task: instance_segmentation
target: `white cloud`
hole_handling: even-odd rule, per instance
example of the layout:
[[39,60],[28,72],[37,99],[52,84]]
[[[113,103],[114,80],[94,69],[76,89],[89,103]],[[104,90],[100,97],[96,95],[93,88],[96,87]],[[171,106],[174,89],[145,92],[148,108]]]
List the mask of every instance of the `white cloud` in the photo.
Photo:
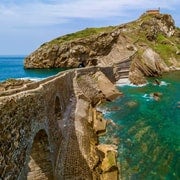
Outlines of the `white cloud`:
[[47,1],[40,0],[28,1],[24,1],[24,3],[18,3],[18,0],[14,1],[14,3],[4,4],[0,4],[0,21],[2,26],[13,27],[24,27],[43,26],[55,24],[60,24],[68,22],[69,19],[76,18],[100,19],[102,18],[127,16],[131,13],[130,9],[142,9],[142,11],[146,9],[153,8],[157,8],[159,7],[167,9],[171,9],[175,7],[175,5],[180,4],[177,0],[171,1],[171,2],[163,0],[138,0],[134,1],[130,0],[74,0],[59,1],[61,0]]
[[136,13],[141,13],[148,9],[161,7],[164,12],[173,12],[176,18],[177,24],[180,24],[179,14],[180,0],[173,0],[169,1],[163,0],[0,0],[0,54],[25,54],[31,52],[44,42],[52,39],[60,35],[76,31],[82,29],[86,27],[111,25],[128,21],[136,18],[139,15]]

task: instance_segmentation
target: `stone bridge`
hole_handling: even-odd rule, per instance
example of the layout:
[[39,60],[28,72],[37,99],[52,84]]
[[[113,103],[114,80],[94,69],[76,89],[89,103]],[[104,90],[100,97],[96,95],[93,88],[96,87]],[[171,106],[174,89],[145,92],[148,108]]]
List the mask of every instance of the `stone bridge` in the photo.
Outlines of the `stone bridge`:
[[95,146],[98,142],[96,133],[90,125],[92,120],[92,107],[87,98],[82,97],[82,93],[83,89],[78,87],[78,80],[80,81],[81,76],[91,74],[98,72],[102,72],[113,82],[115,81],[112,67],[90,67],[92,68],[87,68],[71,70],[66,71],[42,81],[28,84],[18,89],[8,91],[0,94],[0,179],[4,180],[5,179],[92,179],[97,175],[93,173],[95,166],[98,164],[99,160]]

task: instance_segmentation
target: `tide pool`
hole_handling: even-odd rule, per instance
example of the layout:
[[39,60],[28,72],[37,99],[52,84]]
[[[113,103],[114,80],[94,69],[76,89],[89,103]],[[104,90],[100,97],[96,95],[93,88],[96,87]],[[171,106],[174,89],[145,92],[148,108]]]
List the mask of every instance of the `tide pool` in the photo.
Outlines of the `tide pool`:
[[[143,179],[165,179],[169,180],[174,179],[180,179],[180,72],[173,72],[165,75],[159,79],[161,82],[160,86],[154,84],[156,78],[149,78],[149,82],[146,86],[138,87],[127,85],[119,87],[117,88],[124,93],[123,97],[117,99],[113,102],[108,102],[100,107],[106,119],[111,119],[111,120],[108,126],[106,135],[100,137],[100,142],[109,144],[114,143],[118,145],[118,162],[120,169],[121,179]],[[151,94],[158,91],[159,100],[155,100]]]

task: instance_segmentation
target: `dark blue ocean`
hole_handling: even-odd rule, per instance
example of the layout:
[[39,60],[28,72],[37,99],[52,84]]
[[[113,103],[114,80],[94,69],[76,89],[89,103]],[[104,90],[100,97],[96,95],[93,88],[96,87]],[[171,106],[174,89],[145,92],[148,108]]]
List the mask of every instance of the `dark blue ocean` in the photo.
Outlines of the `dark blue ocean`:
[[59,72],[64,70],[65,68],[47,69],[24,69],[23,67],[23,63],[25,56],[21,55],[17,56],[17,55],[15,56],[0,56],[0,81],[3,81],[8,79],[11,78],[22,79],[20,78],[26,79],[37,80],[41,80],[48,77],[56,74]]

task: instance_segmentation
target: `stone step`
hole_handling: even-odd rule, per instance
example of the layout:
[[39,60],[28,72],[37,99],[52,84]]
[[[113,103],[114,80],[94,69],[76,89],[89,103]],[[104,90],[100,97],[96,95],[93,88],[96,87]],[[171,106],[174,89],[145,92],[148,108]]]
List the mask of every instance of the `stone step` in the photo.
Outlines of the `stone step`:
[[128,78],[121,78],[116,82],[117,83],[115,84],[120,86],[130,84],[130,82]]
[[129,71],[123,71],[125,72],[122,71],[120,72],[115,73],[120,76],[125,75],[129,75]]
[[117,70],[115,71],[123,71],[121,70],[125,71],[123,70],[129,70],[131,68],[129,67],[125,67],[121,68],[123,67],[119,67],[115,69]]
[[116,72],[121,73],[123,73],[128,72],[129,74],[129,69],[122,69]]
[[131,66],[129,65],[124,65],[122,66],[118,65],[120,66],[115,66],[113,67],[124,69],[125,68],[129,68]]
[[123,77],[128,77],[129,76],[129,72],[117,72],[116,75],[117,79],[119,76],[120,78]]
[[130,77],[127,75],[121,75],[119,76],[120,78],[121,79]]

